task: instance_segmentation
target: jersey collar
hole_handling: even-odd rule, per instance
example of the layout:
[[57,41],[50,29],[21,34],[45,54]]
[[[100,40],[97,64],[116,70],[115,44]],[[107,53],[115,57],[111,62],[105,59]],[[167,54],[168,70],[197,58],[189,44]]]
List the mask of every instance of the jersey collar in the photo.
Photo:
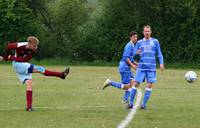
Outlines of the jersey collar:
[[[147,39],[143,38],[144,41],[147,41]],[[149,40],[153,39],[151,38],[150,36]]]
[[135,44],[130,40],[131,45],[135,46]]

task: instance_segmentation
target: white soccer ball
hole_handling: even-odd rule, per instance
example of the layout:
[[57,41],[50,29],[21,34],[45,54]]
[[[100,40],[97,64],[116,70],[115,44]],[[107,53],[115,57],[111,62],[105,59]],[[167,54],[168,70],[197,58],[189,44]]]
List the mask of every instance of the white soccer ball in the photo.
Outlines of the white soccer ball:
[[188,71],[185,75],[185,79],[186,81],[191,83],[192,82],[196,81],[197,77],[197,74],[193,71]]

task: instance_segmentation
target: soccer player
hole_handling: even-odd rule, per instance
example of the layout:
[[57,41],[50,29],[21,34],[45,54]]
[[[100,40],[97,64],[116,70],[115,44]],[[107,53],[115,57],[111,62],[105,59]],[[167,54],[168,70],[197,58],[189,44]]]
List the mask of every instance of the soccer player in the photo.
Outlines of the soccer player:
[[[0,57],[0,60],[8,61],[13,61],[12,64],[15,71],[16,72],[21,83],[26,85],[26,98],[27,102],[26,111],[33,111],[32,104],[32,93],[33,95],[32,86],[32,73],[38,73],[42,74],[46,76],[54,76],[63,79],[67,76],[69,72],[69,68],[67,68],[62,72],[60,72],[50,71],[41,66],[39,66],[29,63],[32,57],[36,52],[39,44],[39,40],[35,37],[34,36],[30,36],[27,38],[27,42],[17,42],[9,43],[7,46],[5,55]],[[10,55],[10,51],[15,51],[15,53],[14,55]]]
[[144,38],[138,41],[136,45],[136,50],[141,50],[140,56],[141,58],[138,64],[138,67],[136,71],[135,80],[134,84],[132,88],[130,98],[130,102],[128,106],[128,108],[133,108],[133,103],[137,90],[138,85],[145,80],[147,81],[147,84],[146,89],[142,103],[140,107],[142,109],[146,109],[146,105],[151,95],[153,85],[156,81],[156,54],[159,59],[160,67],[161,71],[165,70],[164,69],[164,62],[163,57],[160,46],[159,41],[156,39],[151,37],[151,32],[152,34],[151,28],[149,25],[145,25],[143,28],[143,32]]
[[135,47],[137,40],[137,33],[135,31],[131,31],[129,35],[130,40],[126,45],[123,52],[122,58],[119,63],[119,67],[118,67],[121,77],[121,83],[115,82],[109,79],[108,79],[104,82],[102,90],[103,88],[103,91],[106,87],[111,86],[121,89],[124,89],[125,91],[125,93],[123,97],[123,101],[126,103],[128,103],[128,99],[130,94],[130,90],[128,89],[131,89],[130,86],[133,85],[134,81],[134,76],[131,70],[131,68],[136,69],[137,65],[134,61],[133,58],[134,53],[135,55]]

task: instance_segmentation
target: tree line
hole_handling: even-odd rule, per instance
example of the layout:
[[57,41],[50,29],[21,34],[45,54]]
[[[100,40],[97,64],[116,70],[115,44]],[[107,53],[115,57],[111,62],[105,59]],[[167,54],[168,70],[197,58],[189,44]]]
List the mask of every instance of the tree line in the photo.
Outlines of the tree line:
[[133,30],[138,32],[140,38],[142,38],[142,29],[145,24],[149,24],[152,28],[153,33],[153,37],[157,38],[160,42],[161,46],[166,62],[173,63],[200,63],[200,26],[200,3],[195,0],[167,0],[163,1],[157,0],[98,0],[98,4],[91,4],[86,0],[5,0],[0,0],[0,50],[3,51],[8,41],[25,41],[27,36],[34,35],[40,39],[40,44],[39,51],[36,57],[37,59],[52,58],[66,58],[72,61],[89,61],[91,62],[101,60],[110,62],[113,61],[119,61],[124,47],[129,40],[128,33]]

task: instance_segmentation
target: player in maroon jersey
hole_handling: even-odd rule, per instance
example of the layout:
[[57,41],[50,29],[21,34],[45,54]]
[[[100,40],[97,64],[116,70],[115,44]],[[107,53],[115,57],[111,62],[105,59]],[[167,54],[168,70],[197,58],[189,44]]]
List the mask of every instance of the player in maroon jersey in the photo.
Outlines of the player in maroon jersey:
[[[62,72],[60,72],[50,71],[41,66],[39,66],[29,63],[33,56],[37,51],[39,43],[39,41],[36,37],[32,36],[30,36],[27,38],[27,42],[13,42],[8,44],[6,50],[6,52],[4,56],[0,56],[0,60],[9,61],[13,61],[12,63],[13,67],[16,72],[21,83],[25,84],[26,86],[26,94],[27,104],[26,111],[33,111],[32,106],[32,92],[33,94],[32,87],[32,73],[38,73],[42,74],[46,76],[51,76],[58,77],[62,79],[65,79],[69,72],[69,68],[67,68]],[[11,50],[15,50],[15,54],[14,55],[10,55],[10,51],[13,51]]]

